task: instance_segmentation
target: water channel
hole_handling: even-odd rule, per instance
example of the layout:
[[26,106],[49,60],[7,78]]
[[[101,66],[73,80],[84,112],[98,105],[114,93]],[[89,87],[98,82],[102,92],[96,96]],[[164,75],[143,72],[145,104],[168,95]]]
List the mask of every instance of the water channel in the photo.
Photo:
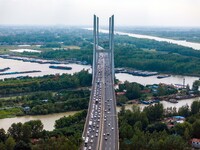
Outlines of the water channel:
[[[73,74],[73,73],[81,71],[83,69],[89,69],[90,73],[91,71],[91,66],[87,65],[69,64],[59,64],[63,66],[68,66],[72,67],[72,70],[63,70],[51,69],[49,68],[49,64],[40,64],[28,62],[24,62],[15,60],[7,59],[0,58],[0,68],[3,68],[10,67],[11,69],[5,72],[26,71],[35,70],[39,70],[42,72],[36,73],[25,74],[19,75],[8,75],[0,76],[0,79],[2,79],[20,76],[30,76],[34,77],[37,76],[41,76],[49,74],[60,74],[64,73]],[[123,82],[127,80],[127,81],[132,82],[136,82],[144,85],[151,84],[157,84],[161,83],[172,84],[183,84],[183,80],[185,79],[185,85],[189,84],[191,88],[194,81],[199,79],[198,77],[182,76],[173,76],[166,78],[161,79],[157,79],[157,76],[143,77],[135,76],[127,74],[121,73],[118,74],[116,74],[116,78]],[[64,112],[66,113],[61,113],[45,115],[35,116],[25,116],[12,118],[0,119],[0,128],[4,128],[6,130],[10,127],[12,123],[22,122],[23,123],[30,120],[35,120],[40,119],[44,125],[44,129],[49,130],[53,130],[54,128],[55,120],[56,120],[64,116],[67,116],[72,115],[77,112]],[[174,40],[170,39],[157,37],[153,36],[135,34],[129,33],[119,32],[115,32],[116,34],[123,35],[127,35],[132,37],[141,38],[151,39],[159,41],[163,41],[188,47],[190,47],[196,50],[200,50],[200,43],[196,43],[178,40]],[[194,98],[192,99],[182,100],[175,104],[164,101],[160,102],[164,105],[164,108],[171,107],[177,107],[177,109],[182,106],[186,104],[190,106],[193,101],[196,100],[200,100],[199,98]],[[126,109],[131,109],[133,105],[126,105]],[[140,108],[142,109],[147,105],[140,104]],[[106,30],[101,30],[101,32],[108,33],[108,31]],[[120,108],[121,107],[117,107],[118,112]]]
[[[26,74],[19,75],[22,76],[27,76],[25,75],[34,76],[41,76],[49,74],[66,73],[73,74],[73,73],[81,71],[83,69],[89,69],[90,73],[91,71],[91,66],[87,65],[69,64],[65,65],[72,67],[72,70],[63,70],[51,69],[49,68],[49,64],[42,64],[27,62],[20,61],[16,60],[6,59],[0,58],[0,68],[10,67],[11,69],[6,72],[17,71],[39,70],[41,70],[42,71],[38,73]],[[123,82],[127,80],[128,81],[133,82],[137,82],[144,85],[149,84],[159,83],[174,84],[181,84],[183,83],[183,79],[185,79],[185,84],[189,84],[191,86],[194,81],[199,79],[198,77],[182,76],[172,76],[167,78],[159,79],[155,76],[146,77],[142,77],[130,75],[129,74],[119,73],[120,74],[116,74],[116,78]],[[44,129],[49,130],[53,130],[54,128],[55,120],[56,120],[64,116],[67,116],[72,115],[77,112],[64,112],[66,113],[61,113],[45,115],[33,116],[25,116],[12,118],[0,119],[0,128],[4,128],[6,130],[10,127],[12,123],[22,122],[23,123],[30,120],[35,120],[40,119],[44,125]],[[176,104],[174,104],[164,101],[160,102],[164,105],[165,109],[167,107],[174,107],[174,106],[178,108],[186,104],[191,105],[191,103],[195,100],[199,99],[200,98],[195,98],[193,99],[183,100]],[[20,76],[18,75],[3,75],[5,76],[0,76],[0,80],[1,79]],[[132,106],[133,105],[127,105],[126,108],[131,110]],[[140,106],[142,110],[146,105],[140,104],[139,106]],[[117,108],[118,112],[120,109],[118,106]],[[62,64],[60,65],[64,65],[66,64]]]

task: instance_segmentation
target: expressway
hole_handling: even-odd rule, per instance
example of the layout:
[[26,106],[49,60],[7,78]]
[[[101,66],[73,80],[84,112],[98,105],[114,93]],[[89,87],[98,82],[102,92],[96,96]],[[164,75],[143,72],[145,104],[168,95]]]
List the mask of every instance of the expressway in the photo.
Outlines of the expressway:
[[92,87],[89,106],[88,111],[88,113],[83,133],[83,140],[84,142],[82,148],[84,150],[118,150],[118,129],[116,107],[116,102],[114,88],[114,82],[112,78],[112,73],[110,56],[111,54],[110,52],[104,51],[105,52],[99,51],[97,59],[96,70]]

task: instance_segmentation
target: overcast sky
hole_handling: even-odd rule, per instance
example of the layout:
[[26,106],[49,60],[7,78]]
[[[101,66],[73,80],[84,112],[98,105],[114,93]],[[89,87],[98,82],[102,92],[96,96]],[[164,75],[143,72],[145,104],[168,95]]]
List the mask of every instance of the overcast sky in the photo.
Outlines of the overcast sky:
[[0,0],[0,24],[4,24],[39,25],[92,25],[93,14],[99,15],[101,25],[107,25],[108,17],[114,14],[115,16],[115,24],[119,26],[174,26],[195,26],[200,27],[200,0]]

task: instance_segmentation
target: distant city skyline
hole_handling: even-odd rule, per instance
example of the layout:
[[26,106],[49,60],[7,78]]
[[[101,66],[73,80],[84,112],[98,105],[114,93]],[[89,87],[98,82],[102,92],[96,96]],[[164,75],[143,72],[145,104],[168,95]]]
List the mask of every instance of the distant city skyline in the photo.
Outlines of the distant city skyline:
[[169,26],[196,27],[200,27],[200,0],[122,0],[124,1],[118,0],[0,0],[0,25],[74,25],[79,26],[88,25],[92,25],[93,14],[99,15],[100,19],[100,23],[102,26],[107,25],[107,18],[113,14],[115,15],[115,26],[156,26],[165,27]]

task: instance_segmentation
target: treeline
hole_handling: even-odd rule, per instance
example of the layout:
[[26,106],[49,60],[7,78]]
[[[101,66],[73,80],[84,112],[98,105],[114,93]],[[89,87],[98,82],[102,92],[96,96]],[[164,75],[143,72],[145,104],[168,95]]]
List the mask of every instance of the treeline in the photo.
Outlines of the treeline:
[[[194,50],[191,48],[165,42],[161,42],[153,40],[145,39],[140,39],[132,37],[127,36],[115,35],[115,67],[126,67],[143,70],[156,71],[166,73],[179,74],[200,76],[200,72],[198,68],[200,68],[200,51]],[[92,64],[92,32],[87,30],[72,28],[38,28],[34,30],[28,29],[25,35],[23,36],[25,29],[16,29],[14,28],[10,30],[8,29],[1,29],[3,33],[7,34],[9,36],[0,36],[0,42],[3,42],[5,38],[9,37],[12,45],[14,41],[21,42],[26,42],[31,44],[31,41],[43,41],[44,47],[48,47],[48,51],[45,51],[39,54],[33,53],[29,54],[26,52],[19,55],[28,55],[49,59],[59,59],[57,60],[74,59],[84,61],[86,61],[90,64]],[[53,47],[60,47],[60,45],[75,45],[81,47],[81,49],[76,51],[72,50],[60,50],[54,51],[50,49]],[[106,34],[99,34],[104,40],[100,42],[101,46],[108,47],[108,42],[106,42]],[[13,36],[12,31],[17,34],[16,35],[20,34],[20,36]]]
[[115,38],[115,42],[117,43],[124,44],[124,43],[128,44],[135,45],[135,47],[139,48],[143,48],[149,50],[153,50],[151,49],[158,51],[172,53],[176,53],[185,56],[190,56],[199,58],[200,54],[200,51],[192,49],[192,48],[181,46],[179,45],[166,42],[161,42],[154,40],[146,39],[142,39],[133,37],[125,36],[118,36]]
[[[135,82],[131,82],[125,81],[124,83],[120,84],[119,83],[119,88],[115,91],[118,92],[124,92],[124,94],[122,95],[117,95],[117,104],[120,105],[125,104],[127,101],[135,99],[142,100],[149,100],[159,96],[163,96],[168,95],[175,94],[179,91],[178,90],[171,86],[163,84],[146,85],[146,86],[140,84]],[[152,86],[154,86],[157,88],[152,88]]]
[[[56,46],[52,44],[54,43],[58,44],[62,42],[63,44],[68,45],[73,45],[82,46],[84,43],[85,42],[83,38],[82,39],[82,34],[92,35],[93,34],[84,32],[85,30],[80,29],[76,28],[64,27],[28,27],[22,26],[24,27],[0,27],[0,31],[2,34],[2,36],[0,36],[0,45],[7,45],[26,44],[42,44],[46,45],[45,47],[51,48]],[[82,33],[81,35],[80,32]],[[60,45],[55,45],[58,46]]]
[[90,64],[92,64],[92,45],[89,45],[87,49],[75,50],[64,50],[48,51],[44,52],[39,55],[40,58],[48,59],[52,59],[63,60],[70,59],[74,60],[73,59],[81,61],[86,61]]
[[130,110],[125,110],[123,106],[119,114],[119,127],[120,149],[123,150],[142,150],[147,149],[149,150],[162,149],[166,150],[171,149],[175,149],[179,150],[190,149],[191,145],[189,145],[190,138],[200,138],[200,132],[199,128],[200,124],[200,101],[196,101],[192,103],[190,110],[188,106],[181,107],[178,111],[166,117],[177,115],[186,116],[186,121],[183,123],[179,123],[175,124],[174,128],[168,128],[166,124],[162,121],[165,116],[162,104],[156,104],[152,106],[145,107],[143,111],[136,107],[133,107],[132,111]]
[[122,27],[117,29],[125,32],[130,33],[131,33],[147,35],[162,37],[167,38],[178,40],[184,40],[194,42],[200,42],[200,32],[199,28],[180,28],[156,28],[152,27],[148,28],[131,28],[133,27],[128,28],[124,28]]
[[3,99],[3,97],[0,101],[1,106],[0,107],[5,109],[0,110],[0,118],[5,118],[10,116],[33,115],[42,115],[54,113],[83,110],[88,108],[89,97],[90,95],[90,91],[86,89],[81,90],[83,89],[77,90],[63,90],[56,92],[44,91],[46,92],[38,92],[32,93],[27,95],[19,96]]
[[78,150],[80,146],[82,141],[81,136],[83,129],[84,124],[87,113],[86,111],[82,111],[74,115],[75,116],[64,117],[56,121],[55,125],[56,129],[52,131],[47,131],[43,129],[43,125],[41,121],[37,120],[29,121],[23,124],[21,123],[13,123],[6,133],[4,129],[0,129],[0,149],[3,150],[33,150],[46,149],[50,150],[61,149],[69,150],[73,149],[74,150]]
[[[115,46],[115,66],[118,67],[126,67],[143,70],[156,71],[166,73],[178,74],[193,75],[200,75],[200,72],[198,68],[200,67],[200,59],[196,57],[197,55],[194,57],[189,54],[184,54],[188,56],[184,56],[180,54],[179,54],[164,52],[145,50],[143,50],[138,48],[134,45],[132,45],[120,44]],[[200,54],[197,50],[198,55]],[[191,52],[192,54],[192,49]]]
[[41,91],[56,90],[67,89],[71,89],[81,87],[91,86],[92,75],[88,73],[89,72],[84,70],[78,73],[74,73],[73,75],[68,74],[56,75],[46,75],[42,77],[37,77],[33,78],[31,77],[27,77],[20,79],[16,78],[10,79],[1,80],[0,83],[0,95],[4,95],[21,93],[30,92]]

